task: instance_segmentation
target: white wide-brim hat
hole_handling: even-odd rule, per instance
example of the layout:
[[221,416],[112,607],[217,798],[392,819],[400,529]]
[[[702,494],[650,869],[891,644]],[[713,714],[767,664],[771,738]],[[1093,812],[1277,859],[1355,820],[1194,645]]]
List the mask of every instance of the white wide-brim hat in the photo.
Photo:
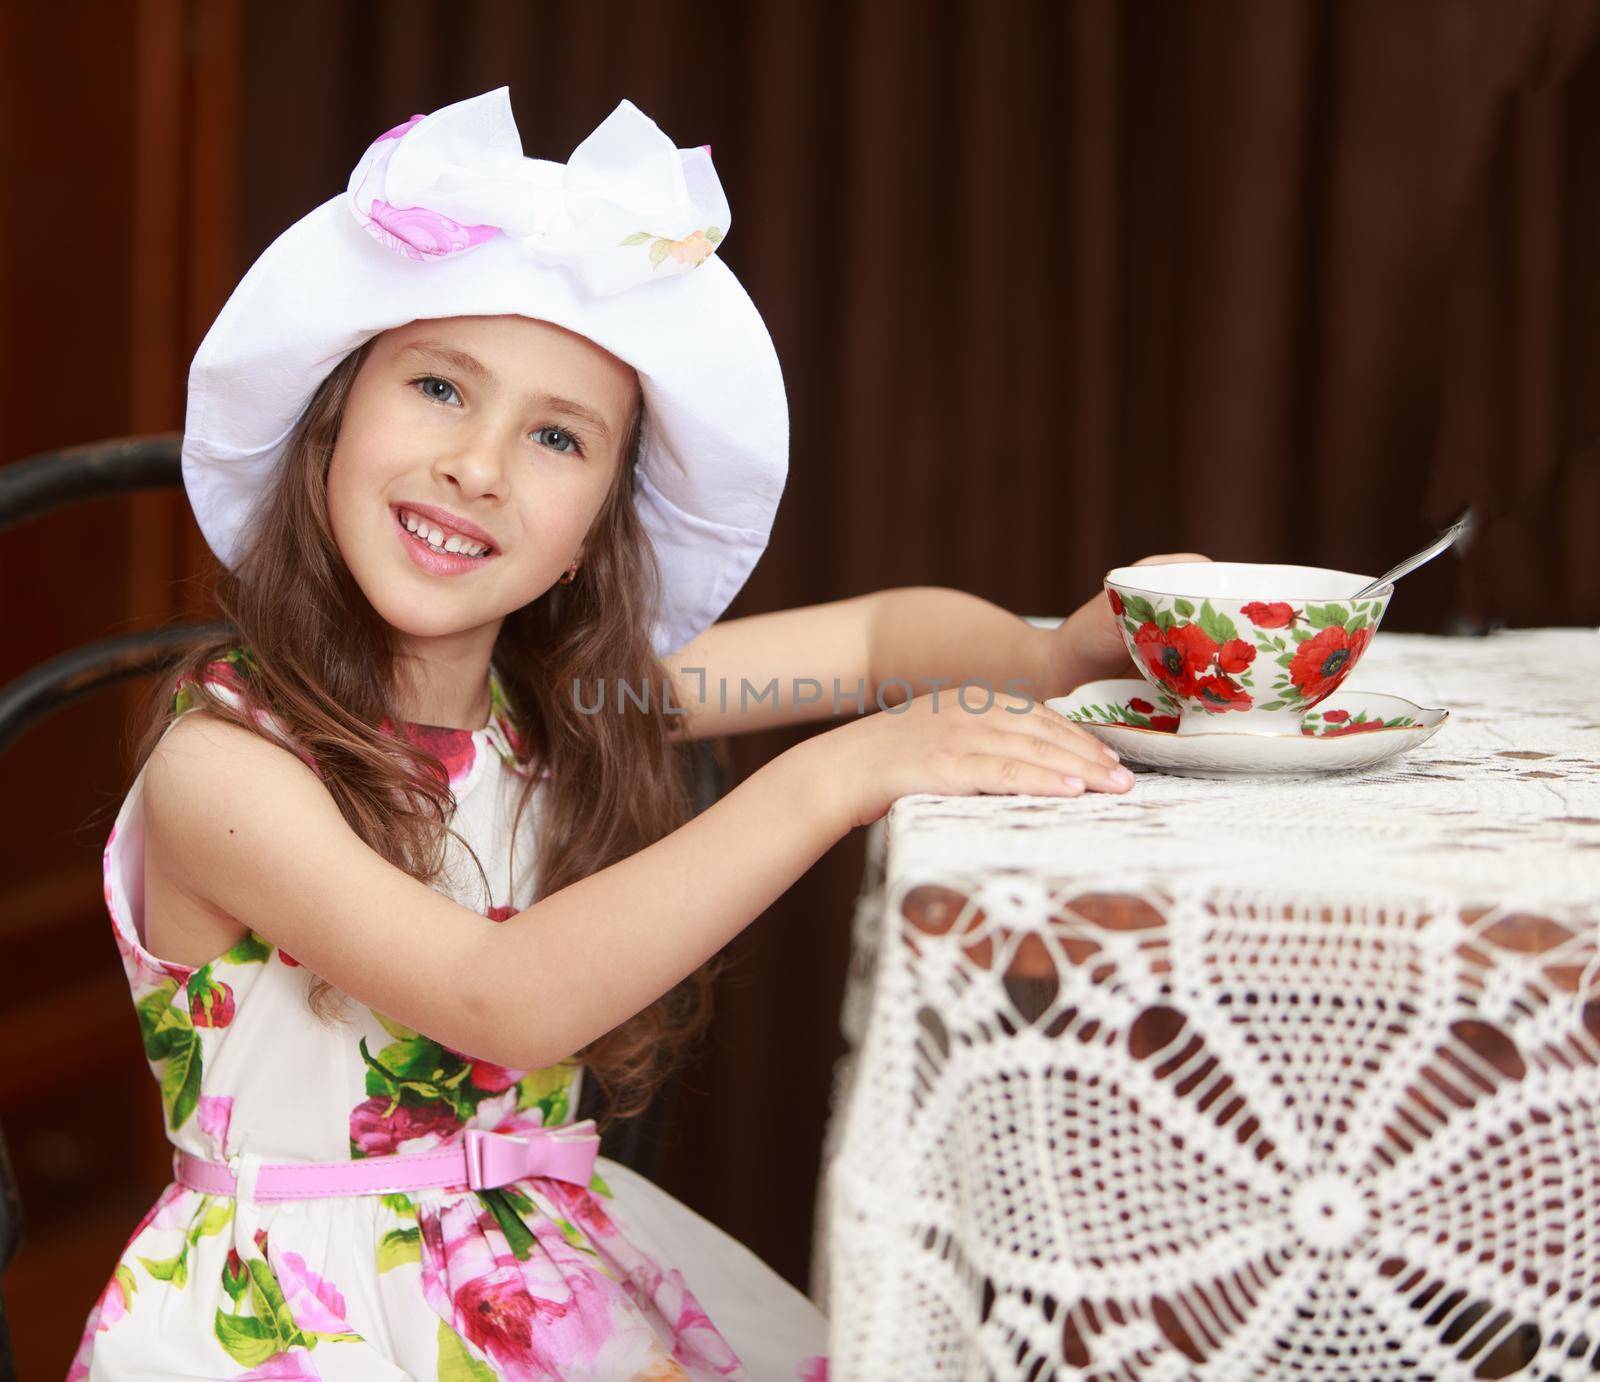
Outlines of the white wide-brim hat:
[[595,342],[639,373],[645,410],[637,507],[661,568],[661,602],[652,644],[660,657],[681,648],[725,611],[765,549],[786,476],[789,426],[782,376],[770,335],[748,295],[715,253],[731,219],[707,146],[679,151],[648,117],[624,100],[563,164],[526,158],[504,87],[413,119],[381,136],[360,159],[346,193],[326,201],[279,236],[245,274],[202,342],[190,369],[181,468],[201,533],[224,565],[236,566],[244,528],[317,386],[349,352],[384,330],[421,319],[514,314],[558,324]]

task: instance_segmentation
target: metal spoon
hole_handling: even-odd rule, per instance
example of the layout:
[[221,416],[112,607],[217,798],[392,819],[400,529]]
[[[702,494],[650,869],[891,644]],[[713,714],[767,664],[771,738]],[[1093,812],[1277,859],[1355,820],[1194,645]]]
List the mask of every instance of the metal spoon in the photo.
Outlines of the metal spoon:
[[1353,600],[1366,599],[1386,584],[1395,581],[1436,557],[1458,542],[1465,543],[1470,540],[1475,524],[1474,511],[1469,507],[1457,521],[1426,547],[1403,561],[1383,576],[1370,583],[1348,598]]

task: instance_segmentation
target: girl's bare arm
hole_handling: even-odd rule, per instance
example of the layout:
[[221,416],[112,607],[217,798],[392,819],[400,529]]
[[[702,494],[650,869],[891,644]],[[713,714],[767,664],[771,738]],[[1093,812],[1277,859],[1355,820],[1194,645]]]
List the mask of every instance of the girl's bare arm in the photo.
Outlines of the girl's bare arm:
[[[1122,638],[1102,592],[1097,590],[1056,628],[1039,628],[976,595],[944,587],[899,587],[817,605],[770,612],[715,623],[664,661],[671,680],[671,724],[680,737],[695,739],[747,733],[780,725],[859,716],[891,707],[934,689],[972,681],[974,700],[990,689],[1044,700],[1063,695],[1084,681],[1134,674]],[[1196,553],[1145,556],[1135,566],[1208,559]],[[595,701],[596,689],[584,688],[586,703]]]
[[314,773],[286,750],[197,710],[170,730],[151,757],[144,785],[148,849],[159,852],[161,867],[180,885],[294,955],[307,968],[373,1009],[464,1053],[522,1070],[555,1064],[636,1013],[693,971],[757,917],[850,827],[837,794],[792,751],[780,755],[671,836],[497,924],[387,863],[354,833]]
[[776,901],[849,827],[838,796],[804,763],[805,743],[774,758],[678,830],[633,855],[559,891],[479,937],[477,956],[469,965],[481,978],[473,997],[492,1011],[505,1000],[481,980],[505,972],[535,975],[513,1002],[533,1044],[519,1064],[537,1068],[563,1059],[633,1015],[703,964]]

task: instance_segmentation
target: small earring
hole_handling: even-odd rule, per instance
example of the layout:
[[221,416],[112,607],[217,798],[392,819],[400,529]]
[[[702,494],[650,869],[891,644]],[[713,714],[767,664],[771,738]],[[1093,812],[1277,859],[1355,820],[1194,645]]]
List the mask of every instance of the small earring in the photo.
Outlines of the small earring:
[[569,584],[573,582],[579,565],[578,561],[574,561],[563,576],[559,578],[558,583]]

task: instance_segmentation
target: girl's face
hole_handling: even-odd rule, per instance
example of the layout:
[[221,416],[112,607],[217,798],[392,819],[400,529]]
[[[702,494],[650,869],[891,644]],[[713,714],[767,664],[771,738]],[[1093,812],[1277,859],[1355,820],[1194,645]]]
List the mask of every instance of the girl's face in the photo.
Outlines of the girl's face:
[[[514,315],[423,320],[385,332],[373,343],[352,385],[328,474],[328,506],[333,535],[352,575],[380,616],[413,642],[440,638],[487,656],[504,616],[546,592],[576,558],[620,468],[625,432],[641,397],[636,372],[593,342],[555,325]],[[448,541],[455,531],[492,544],[487,556],[436,555],[404,526],[421,518]]]

